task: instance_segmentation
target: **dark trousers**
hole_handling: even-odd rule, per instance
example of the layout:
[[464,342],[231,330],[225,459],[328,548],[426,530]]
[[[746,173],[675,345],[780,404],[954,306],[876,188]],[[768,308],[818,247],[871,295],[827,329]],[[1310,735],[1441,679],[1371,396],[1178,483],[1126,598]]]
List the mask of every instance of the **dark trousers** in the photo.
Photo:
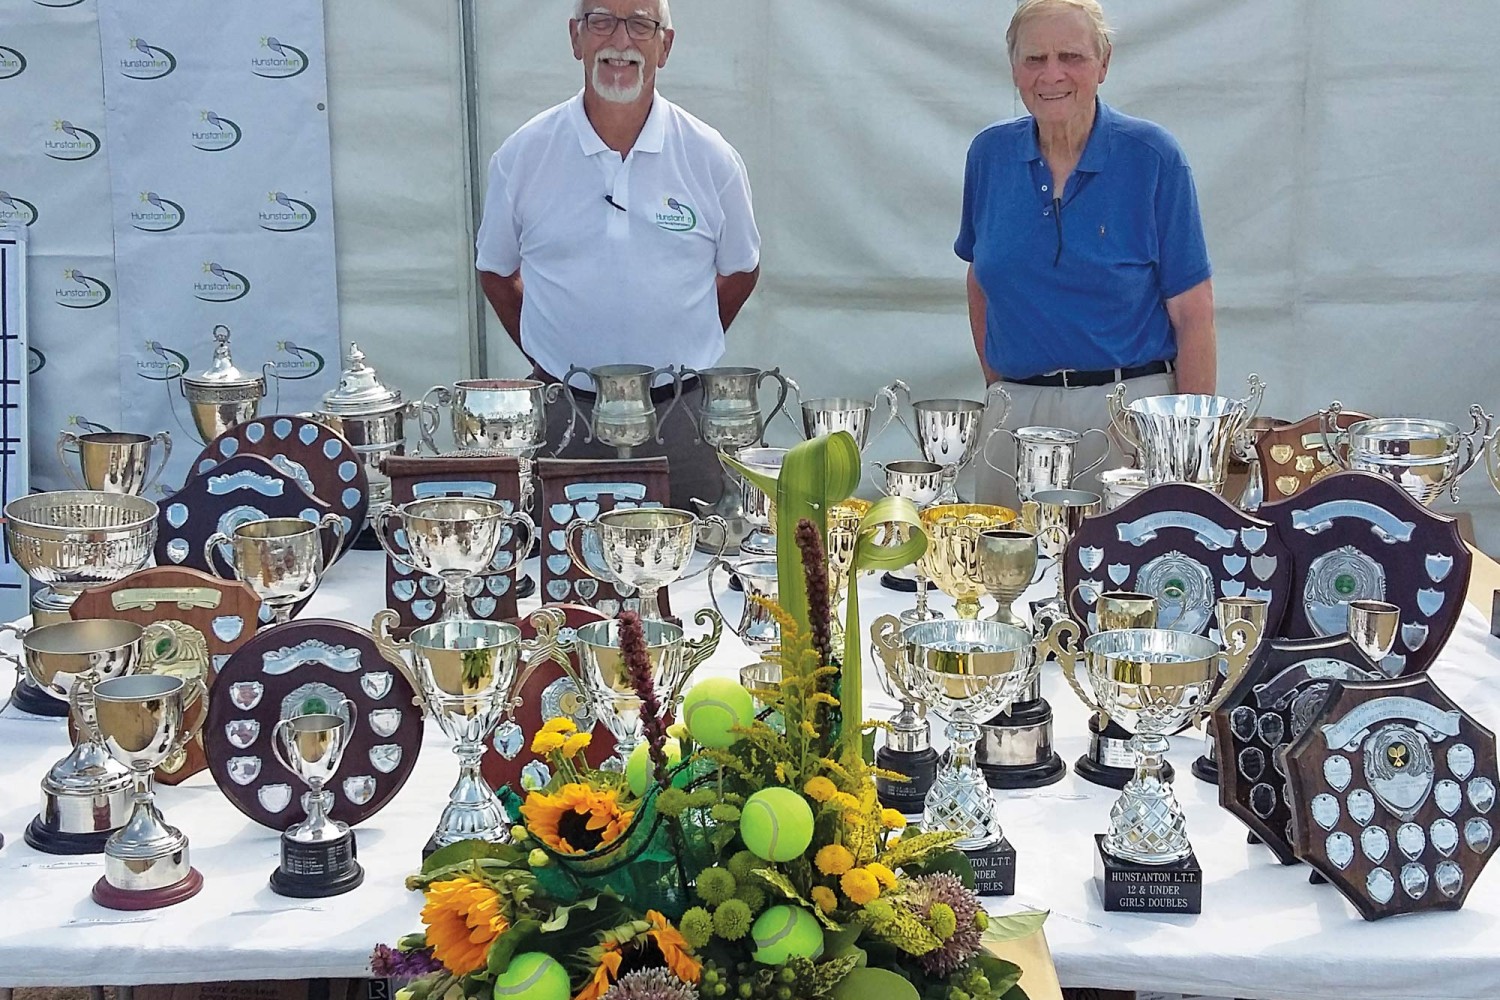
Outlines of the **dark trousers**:
[[[697,499],[711,504],[718,499],[723,489],[723,475],[716,451],[700,441],[695,427],[702,400],[702,383],[694,380],[684,386],[680,401],[664,421],[661,417],[670,402],[670,392],[655,394],[666,398],[657,403],[658,433],[665,443],[659,445],[653,440],[633,449],[632,457],[651,457],[665,455],[669,461],[671,489],[671,506],[697,512],[691,501]],[[575,390],[574,395],[580,413],[575,417],[565,399],[548,408],[547,444],[542,454],[571,459],[618,458],[616,448],[589,439],[593,405],[593,394]],[[575,419],[571,441],[561,452],[557,450],[571,418]],[[549,382],[560,381],[546,373],[538,371],[533,377]]]

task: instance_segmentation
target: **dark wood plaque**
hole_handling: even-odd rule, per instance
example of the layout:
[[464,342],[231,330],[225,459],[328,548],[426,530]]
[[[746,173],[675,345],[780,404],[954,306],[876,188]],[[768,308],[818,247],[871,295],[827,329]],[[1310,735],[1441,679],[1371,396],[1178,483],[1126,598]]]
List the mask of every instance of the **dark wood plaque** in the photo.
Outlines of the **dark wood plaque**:
[[424,719],[404,663],[385,658],[370,632],[343,622],[309,618],[261,630],[230,657],[221,670],[211,700],[203,737],[211,774],[228,799],[250,819],[281,831],[306,816],[300,802],[308,787],[279,764],[271,748],[273,727],[282,719],[314,711],[342,714],[354,721],[353,732],[337,771],[324,789],[332,795],[331,817],[352,825],[368,819],[395,795],[412,771],[421,746]]
[[[600,581],[573,562],[565,543],[565,530],[576,518],[588,521],[607,511],[632,507],[660,507],[670,503],[669,463],[665,457],[644,458],[585,460],[542,458],[536,462],[542,498],[538,527],[541,537],[541,595],[544,602],[574,602],[590,605],[610,617],[622,610],[639,610],[639,599],[625,596],[612,584]],[[662,616],[670,616],[667,588],[660,588],[657,597]],[[581,546],[585,548],[589,535],[585,532]]]
[[[520,485],[517,459],[484,455],[440,456],[391,456],[381,464],[391,481],[392,504],[399,505],[413,500],[452,496],[475,497],[496,501],[512,512],[519,505]],[[512,619],[517,615],[516,566],[519,545],[531,541],[509,526],[503,530],[501,544],[487,574],[470,578],[465,589],[465,604],[473,618],[496,621]],[[387,556],[386,581],[387,606],[399,615],[399,624],[390,631],[395,638],[405,639],[413,628],[436,621],[443,607],[442,579],[424,574]]]
[[1159,600],[1158,626],[1206,635],[1214,623],[1214,606],[1219,597],[1254,596],[1268,600],[1267,635],[1275,637],[1290,600],[1291,557],[1272,524],[1243,512],[1211,490],[1187,483],[1168,483],[1150,487],[1117,508],[1086,519],[1070,541],[1063,560],[1064,585],[1070,593],[1070,613],[1093,631],[1092,609],[1100,591],[1124,590],[1150,594]]
[[[205,679],[211,691],[218,667],[255,632],[261,601],[244,583],[223,580],[197,570],[179,567],[159,566],[140,570],[116,582],[85,590],[69,609],[72,619],[121,619],[144,626],[160,621],[180,623],[193,629],[194,642],[202,643],[206,663]],[[201,733],[187,746],[186,757],[169,761],[156,769],[156,781],[172,786],[207,768]],[[207,710],[204,704],[190,710],[188,723],[195,723],[199,713]]]
[[[545,722],[556,717],[569,716],[582,732],[592,732],[593,740],[583,755],[596,769],[615,754],[615,741],[607,726],[595,719],[571,678],[554,660],[547,658],[537,663],[518,688],[516,695],[520,702],[511,720],[503,721],[486,742],[480,770],[490,786],[497,789],[506,784],[521,794],[521,776],[530,767],[542,785],[550,778],[550,764],[530,751],[531,739]],[[543,605],[564,613],[565,621],[559,638],[570,638],[578,626],[605,619],[596,609],[582,605]],[[510,620],[522,630],[523,638],[533,638],[536,631],[528,615]],[[578,655],[570,652],[569,657],[575,671],[581,669]]]
[[1296,863],[1280,753],[1307,728],[1310,720],[1321,707],[1333,680],[1373,680],[1380,676],[1376,666],[1345,636],[1323,639],[1273,640],[1261,646],[1238,685],[1212,717],[1220,804],[1239,819],[1285,864]]
[[1373,473],[1353,471],[1326,476],[1293,498],[1262,506],[1258,513],[1275,524],[1292,553],[1292,598],[1282,633],[1291,638],[1338,635],[1347,632],[1347,603],[1358,598],[1383,600],[1401,607],[1400,625],[1392,654],[1379,665],[1386,676],[1405,676],[1425,670],[1437,656],[1461,616],[1473,555],[1460,538],[1456,522],[1421,505],[1396,484]]
[[1297,857],[1309,863],[1345,896],[1367,921],[1417,911],[1458,909],[1496,848],[1497,762],[1495,736],[1455,704],[1426,674],[1361,683],[1334,682],[1316,718],[1286,752],[1287,788]]
[[234,426],[210,443],[192,464],[191,475],[201,475],[236,455],[253,454],[263,457],[298,481],[306,492],[318,498],[343,517],[345,530],[343,546],[329,560],[330,564],[352,545],[366,523],[369,490],[368,477],[360,457],[340,434],[323,424],[300,416],[285,414],[256,418]]
[[[1339,471],[1340,467],[1327,449],[1322,435],[1323,415],[1320,411],[1287,426],[1270,430],[1256,440],[1255,445],[1259,456],[1264,488],[1264,502],[1274,502],[1297,494],[1317,480]],[[1354,411],[1341,411],[1331,421],[1337,429],[1342,430],[1370,416]]]

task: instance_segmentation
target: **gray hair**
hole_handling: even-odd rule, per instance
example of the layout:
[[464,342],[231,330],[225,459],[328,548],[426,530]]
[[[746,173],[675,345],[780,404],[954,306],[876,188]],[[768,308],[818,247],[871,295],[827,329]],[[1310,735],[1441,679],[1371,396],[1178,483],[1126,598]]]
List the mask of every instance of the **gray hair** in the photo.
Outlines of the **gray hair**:
[[[672,29],[672,23],[670,9],[670,0],[657,0],[658,6],[658,17],[665,29]],[[581,19],[589,0],[574,0],[574,19]]]
[[1010,60],[1014,63],[1020,28],[1025,22],[1043,14],[1066,11],[1080,11],[1086,16],[1095,35],[1096,53],[1101,59],[1110,50],[1110,40],[1113,30],[1107,22],[1102,8],[1098,0],[1021,0],[1011,20],[1005,36]]

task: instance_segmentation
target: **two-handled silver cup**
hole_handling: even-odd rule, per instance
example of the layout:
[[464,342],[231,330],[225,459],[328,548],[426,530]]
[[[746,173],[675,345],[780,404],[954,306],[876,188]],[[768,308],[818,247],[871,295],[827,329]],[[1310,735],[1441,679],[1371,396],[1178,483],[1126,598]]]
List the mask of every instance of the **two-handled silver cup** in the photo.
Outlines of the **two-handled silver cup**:
[[[297,517],[268,518],[239,524],[229,535],[216,531],[205,540],[204,557],[212,572],[223,579],[236,579],[247,584],[272,612],[274,624],[290,621],[295,606],[315,593],[326,568],[325,551],[337,552],[342,545],[345,531],[343,520],[338,514],[329,512],[316,522]],[[226,551],[230,574],[221,573],[218,560],[224,558]],[[332,532],[332,544],[325,542],[324,532]]]
[[[996,427],[986,441],[982,450],[986,464],[996,472],[1015,483],[1019,501],[1030,500],[1037,491],[1071,488],[1075,479],[1096,470],[1109,456],[1111,445],[1107,433],[1094,427],[1082,433],[1066,428],[1039,426],[1027,426],[1014,431],[1004,427]],[[1092,435],[1098,435],[1103,445],[1097,457],[1081,468],[1077,467],[1081,441]],[[996,463],[990,454],[991,446],[997,441],[1009,438],[1015,450],[1015,459],[1012,467]]]
[[[684,575],[695,550],[701,520],[689,511],[672,508],[639,507],[609,510],[588,521],[577,519],[568,524],[564,540],[567,551],[575,564],[600,581],[638,594],[641,617],[653,619],[662,618],[657,592],[672,583],[702,574],[711,563],[694,573]],[[722,534],[726,528],[722,518],[712,514],[702,522],[716,526]],[[596,558],[584,558],[587,552]]]
[[[778,368],[767,370],[751,367],[720,366],[701,370],[682,369],[681,378],[696,377],[702,388],[701,405],[697,417],[699,434],[705,443],[722,453],[735,456],[743,449],[762,445],[765,426],[784,408],[789,384]],[[698,544],[699,550],[713,552],[733,552],[752,529],[745,519],[740,478],[724,468],[722,494],[714,505],[695,498],[694,505],[702,515],[717,514],[727,526],[722,547],[717,544],[716,531],[706,526],[700,533]],[[768,378],[777,384],[777,398],[768,415],[763,416],[760,401],[760,388]]]
[[[981,425],[988,403],[998,401],[1000,409],[998,421],[1002,423],[1011,405],[1010,396],[998,382],[988,387],[985,403],[967,399],[943,398],[912,400],[909,386],[899,379],[880,391],[880,397],[886,399],[896,420],[916,443],[924,458],[942,467],[944,476],[943,489],[936,503],[959,503],[956,485],[958,475],[974,457]],[[898,394],[904,395],[913,415],[912,425],[907,423],[898,402]]]
[[[659,430],[680,402],[683,388],[681,371],[670,367],[655,368],[639,364],[613,364],[586,369],[572,365],[562,380],[571,411],[567,434],[570,439],[575,423],[582,418],[585,423],[585,442],[596,440],[615,449],[619,458],[631,458],[634,449],[649,442],[665,443]],[[586,419],[571,382],[575,373],[589,378],[594,384],[592,414]],[[653,381],[660,375],[673,376],[674,396],[659,415],[652,394]]]
[[[59,461],[70,482],[78,489],[118,494],[142,495],[158,480],[170,457],[172,442],[167,430],[151,435],[113,431],[78,434],[70,430],[60,432],[56,447]],[[69,456],[75,456],[78,469],[77,475]],[[152,470],[152,454],[160,459]]]
[[[469,617],[464,601],[466,583],[470,578],[495,572],[494,561],[516,525],[526,528],[526,541],[518,543],[518,553],[525,553],[535,535],[535,524],[524,511],[514,509],[507,503],[477,497],[446,497],[413,500],[399,506],[386,506],[371,523],[387,555],[396,562],[442,580],[445,598],[442,618],[455,620]],[[524,561],[517,557],[514,568],[518,581],[524,573]]]
[[[879,437],[895,417],[894,398],[877,394],[875,399],[848,397],[822,397],[803,400],[800,385],[788,378],[787,383],[797,400],[802,416],[800,427],[788,410],[783,412],[806,440],[842,431],[849,432],[862,452],[871,441]],[[872,428],[875,410],[880,399],[886,399],[889,408],[884,420],[877,428]]]
[[1479,459],[1491,430],[1491,418],[1478,403],[1470,407],[1472,427],[1464,431],[1451,422],[1426,418],[1386,417],[1358,421],[1341,430],[1336,425],[1343,406],[1336,400],[1321,412],[1324,446],[1341,468],[1373,472],[1397,484],[1423,505],[1430,505],[1446,491],[1453,502],[1458,502],[1458,482]]
[[1151,485],[1168,482],[1186,482],[1204,485],[1218,493],[1224,489],[1231,449],[1256,415],[1265,391],[1265,383],[1257,374],[1248,376],[1249,391],[1244,398],[1187,394],[1164,394],[1126,401],[1128,389],[1124,382],[1117,385],[1108,399],[1112,425],[1121,438],[1139,452],[1139,464]]

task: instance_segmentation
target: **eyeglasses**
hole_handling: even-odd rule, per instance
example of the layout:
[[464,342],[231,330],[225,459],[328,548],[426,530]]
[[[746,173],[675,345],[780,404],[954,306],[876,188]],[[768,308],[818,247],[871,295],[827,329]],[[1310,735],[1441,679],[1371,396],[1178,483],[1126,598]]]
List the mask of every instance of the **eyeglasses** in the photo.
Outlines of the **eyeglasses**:
[[648,40],[663,28],[663,22],[645,17],[633,16],[622,18],[606,12],[590,12],[582,15],[582,21],[591,33],[601,36],[612,36],[618,26],[623,20],[629,38],[638,41]]

